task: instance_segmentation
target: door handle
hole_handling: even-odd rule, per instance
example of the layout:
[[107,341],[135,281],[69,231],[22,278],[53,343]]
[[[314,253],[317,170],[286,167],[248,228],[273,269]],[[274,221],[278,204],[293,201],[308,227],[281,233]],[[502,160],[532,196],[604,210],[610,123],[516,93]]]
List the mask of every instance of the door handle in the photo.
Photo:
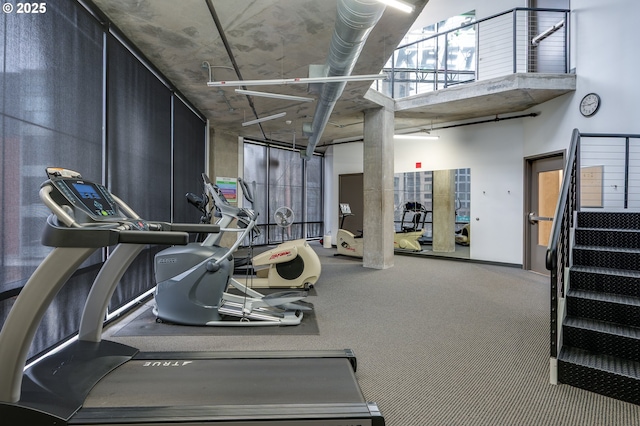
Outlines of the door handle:
[[550,217],[545,217],[535,216],[535,212],[530,212],[528,215],[528,217],[530,224],[534,225],[538,223],[538,221],[553,221],[554,218]]

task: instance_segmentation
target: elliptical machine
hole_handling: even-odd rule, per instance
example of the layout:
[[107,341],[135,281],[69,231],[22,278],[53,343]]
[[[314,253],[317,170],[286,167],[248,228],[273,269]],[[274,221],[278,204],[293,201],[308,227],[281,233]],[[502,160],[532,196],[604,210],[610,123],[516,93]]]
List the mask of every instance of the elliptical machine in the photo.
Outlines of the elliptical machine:
[[226,232],[232,231],[241,233],[230,249],[213,244],[219,238],[219,234],[211,234],[202,242],[191,243],[185,246],[172,246],[155,255],[155,274],[156,282],[155,301],[156,305],[153,310],[158,322],[164,321],[185,325],[222,326],[248,326],[299,325],[303,317],[303,311],[311,311],[311,306],[302,301],[308,294],[303,291],[285,291],[264,295],[231,278],[233,263],[233,253],[244,239],[255,227],[257,214],[249,209],[240,209],[238,215],[246,224],[245,228],[219,229]]
[[[257,288],[308,288],[313,287],[319,278],[321,271],[321,265],[319,257],[305,239],[299,239],[282,243],[271,249],[247,259],[255,273],[248,276],[233,276],[234,281],[248,287]],[[249,226],[246,215],[247,209],[234,206],[230,204],[218,186],[212,183],[207,175],[202,173],[205,193],[203,198],[209,199],[213,202],[213,206],[219,213],[221,217],[216,223],[221,226],[221,232],[237,232],[240,230],[228,227],[235,218],[240,228],[245,229]],[[243,179],[239,178],[238,182],[246,199],[252,203],[254,198],[252,191]],[[203,243],[208,245],[219,242],[221,234],[220,234]],[[248,233],[241,233],[238,237],[238,246]],[[253,229],[257,230],[254,222]],[[257,219],[258,214],[254,213]]]

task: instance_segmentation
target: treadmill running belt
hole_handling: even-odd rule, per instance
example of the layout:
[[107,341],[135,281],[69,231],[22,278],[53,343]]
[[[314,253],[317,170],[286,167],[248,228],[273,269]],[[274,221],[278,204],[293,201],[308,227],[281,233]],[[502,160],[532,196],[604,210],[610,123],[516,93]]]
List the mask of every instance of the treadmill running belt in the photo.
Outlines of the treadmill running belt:
[[132,360],[110,373],[92,389],[85,401],[84,408],[194,406],[233,405],[365,403],[355,378],[352,367],[347,359],[336,358],[316,359],[289,359],[193,359],[160,361]]

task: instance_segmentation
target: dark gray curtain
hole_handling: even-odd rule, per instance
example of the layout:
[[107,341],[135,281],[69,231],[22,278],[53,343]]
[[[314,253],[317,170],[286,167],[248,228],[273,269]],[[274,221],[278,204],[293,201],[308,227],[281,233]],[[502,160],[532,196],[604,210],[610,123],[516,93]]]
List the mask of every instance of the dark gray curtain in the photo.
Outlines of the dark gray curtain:
[[201,175],[205,170],[206,161],[205,156],[205,121],[188,108],[180,99],[174,96],[174,122],[173,135],[174,171],[173,194],[173,222],[198,223],[201,215],[197,209],[187,203],[185,195],[188,191],[200,195],[203,189],[203,183]]
[[[171,195],[171,94],[169,89],[144,65],[113,37],[109,35],[107,47],[107,187],[132,208],[143,218],[150,220],[170,221]],[[114,310],[154,286],[152,262],[136,262],[125,274],[111,301],[110,310]]]
[[[181,191],[200,189],[199,175],[204,164],[205,125],[202,116],[179,101],[171,88],[146,68],[138,58],[108,31],[117,32],[104,16],[98,19],[75,0],[47,1],[47,12],[40,14],[0,13],[0,227],[0,324],[4,323],[18,292],[51,249],[40,244],[41,233],[49,211],[38,198],[39,185],[46,179],[45,168],[52,165],[79,171],[87,179],[100,182],[107,176],[106,185],[146,219],[171,221],[172,183]],[[77,333],[81,311],[90,287],[102,263],[102,254],[99,250],[74,275],[62,289],[45,315],[29,353],[30,358]],[[153,247],[141,253],[123,279],[109,309],[116,309],[153,286],[153,254],[162,247]],[[172,166],[172,137],[178,144],[173,153],[181,164]],[[178,110],[173,124],[172,101]],[[105,71],[107,75],[106,89],[104,82]]]
[[[47,2],[47,13],[34,15],[10,13],[0,14],[0,112],[1,167],[2,179],[0,185],[0,293],[8,296],[16,294],[50,250],[40,244],[41,233],[48,211],[37,198],[40,185],[46,178],[45,171],[46,166],[59,166],[77,170],[90,179],[100,179],[102,155],[102,30],[93,18],[71,1]],[[60,292],[47,313],[29,354],[34,354],[74,333],[78,327],[79,315],[91,281],[80,277],[82,273]],[[14,300],[4,298],[0,303],[0,319],[4,320]],[[90,263],[100,262],[100,256],[93,256]]]

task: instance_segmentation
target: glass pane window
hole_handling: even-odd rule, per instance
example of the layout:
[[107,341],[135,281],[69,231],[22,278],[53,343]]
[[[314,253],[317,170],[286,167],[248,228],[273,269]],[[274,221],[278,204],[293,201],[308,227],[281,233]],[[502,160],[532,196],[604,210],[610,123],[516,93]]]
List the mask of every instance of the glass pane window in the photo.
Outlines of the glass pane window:
[[[246,142],[244,146],[244,178],[250,185],[255,182],[256,192],[253,208],[259,215],[258,226],[263,233],[253,243],[258,244],[275,244],[293,239],[321,237],[323,228],[323,206],[322,201],[323,179],[323,158],[317,155],[305,162],[301,157],[299,152],[254,143]],[[284,223],[276,219],[276,212],[289,209],[293,214],[293,219]]]

